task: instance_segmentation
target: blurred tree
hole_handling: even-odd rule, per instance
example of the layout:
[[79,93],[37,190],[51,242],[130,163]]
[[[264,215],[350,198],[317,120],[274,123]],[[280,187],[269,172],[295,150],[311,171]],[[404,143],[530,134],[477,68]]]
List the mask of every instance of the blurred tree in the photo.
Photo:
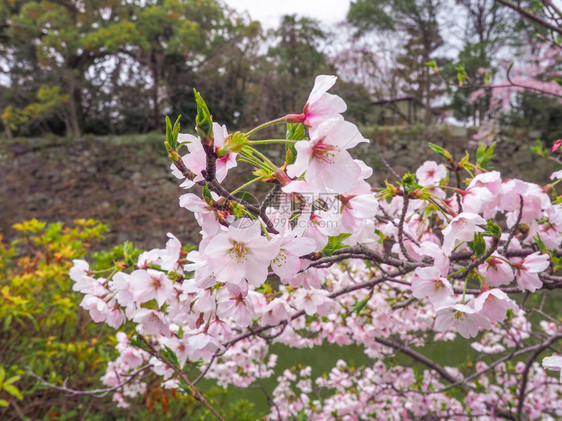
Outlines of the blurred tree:
[[[3,123],[12,130],[19,124],[23,130],[42,125],[57,131],[56,120],[62,120],[67,135],[79,135],[83,127],[100,134],[105,132],[155,129],[160,126],[163,114],[174,106],[181,110],[184,101],[190,101],[195,81],[215,78],[215,72],[197,76],[204,63],[224,49],[225,45],[242,45],[241,38],[260,30],[255,23],[250,25],[216,0],[135,0],[124,2],[116,0],[81,1],[75,0],[3,1],[0,11],[0,39],[4,70],[9,81],[2,90],[1,110],[11,106],[5,114],[11,121]],[[57,108],[58,112],[49,114],[50,119],[46,121],[47,112],[36,115],[14,111],[43,106],[36,98],[41,85],[56,87],[61,95],[65,95],[66,101]],[[150,101],[138,101],[147,96]]]
[[457,0],[457,3],[466,14],[466,19],[464,25],[463,46],[458,55],[457,63],[450,66],[445,73],[452,79],[456,79],[457,66],[463,66],[468,81],[459,89],[455,89],[451,94],[451,108],[455,117],[464,121],[471,119],[475,125],[484,119],[489,106],[489,96],[483,96],[474,101],[470,99],[471,94],[485,83],[497,71],[497,64],[496,57],[502,48],[508,46],[517,47],[520,41],[518,34],[518,17],[516,13],[500,5],[493,0]]
[[251,114],[256,121],[273,116],[280,116],[290,112],[298,112],[303,106],[312,86],[314,78],[319,74],[335,73],[335,68],[330,63],[323,49],[330,39],[330,34],[323,29],[318,21],[304,17],[298,17],[294,15],[286,15],[281,18],[279,27],[268,32],[269,48],[267,54],[257,63],[256,86],[252,95]]
[[425,123],[429,124],[432,119],[432,100],[443,94],[442,81],[426,63],[433,62],[441,68],[447,61],[438,55],[437,51],[443,44],[437,17],[443,5],[442,0],[394,0],[390,1],[376,0],[357,0],[351,3],[347,18],[349,22],[357,28],[357,35],[373,31],[387,32],[391,31],[398,32],[402,36],[395,37],[398,41],[397,47],[403,52],[397,57],[396,70],[402,79],[406,82],[401,89],[404,94],[411,95],[425,107]]

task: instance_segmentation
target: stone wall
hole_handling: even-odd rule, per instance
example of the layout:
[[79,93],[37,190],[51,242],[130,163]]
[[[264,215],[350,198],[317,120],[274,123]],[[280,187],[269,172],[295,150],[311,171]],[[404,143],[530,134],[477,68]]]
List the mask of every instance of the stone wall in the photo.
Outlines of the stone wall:
[[[470,152],[471,160],[475,161],[475,153],[478,145],[472,140],[475,130],[448,126],[437,126],[429,128],[417,127],[384,127],[376,126],[362,129],[363,135],[372,141],[368,144],[361,144],[357,147],[358,152],[355,156],[360,157],[373,167],[375,172],[370,181],[376,185],[383,185],[385,179],[394,180],[396,179],[384,164],[385,160],[400,176],[408,170],[412,172],[426,160],[433,160],[439,162],[445,162],[428,147],[428,143],[434,143],[449,150],[457,161],[461,159],[466,151]],[[499,170],[507,177],[518,177],[531,181],[543,183],[556,168],[555,164],[533,154],[530,150],[530,146],[535,142],[537,134],[520,131],[507,131],[499,134],[499,139],[495,148],[495,157],[490,165]]]

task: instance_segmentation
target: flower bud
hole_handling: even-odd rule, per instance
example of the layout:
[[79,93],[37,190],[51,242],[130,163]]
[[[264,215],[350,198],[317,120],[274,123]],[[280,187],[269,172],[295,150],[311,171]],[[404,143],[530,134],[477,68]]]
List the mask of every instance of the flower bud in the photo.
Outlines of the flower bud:
[[247,136],[239,131],[235,133],[228,135],[225,139],[224,145],[217,151],[219,158],[229,153],[240,153],[247,141]]
[[[205,138],[207,143],[210,143],[209,139],[212,140],[213,138],[213,130],[212,117],[207,106],[205,102],[198,92],[194,88],[194,93],[197,105],[196,128],[198,134],[203,144]],[[205,147],[205,143],[203,146]]]

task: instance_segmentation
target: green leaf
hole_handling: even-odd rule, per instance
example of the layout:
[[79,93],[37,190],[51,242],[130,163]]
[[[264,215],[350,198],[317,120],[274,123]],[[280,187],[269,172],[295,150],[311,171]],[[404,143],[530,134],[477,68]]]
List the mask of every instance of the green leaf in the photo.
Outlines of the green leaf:
[[188,395],[192,395],[193,394],[193,390],[192,389],[185,381],[181,380],[180,379],[179,386],[180,388],[185,391]]
[[0,407],[8,407],[9,405],[8,401],[4,400],[5,399],[0,399]]
[[180,129],[180,122],[181,116],[180,114],[177,118],[176,122],[175,122],[172,131],[171,129],[171,134],[170,145],[173,150],[177,151],[178,147],[178,145],[177,141]]
[[536,241],[535,242],[539,248],[540,251],[545,254],[550,254],[548,249],[542,240],[539,234],[537,233],[535,237],[532,238]]
[[303,124],[301,123],[288,123],[287,126],[286,139],[289,140],[294,140],[296,141],[305,139],[305,129]]
[[207,137],[213,138],[213,133],[212,118],[209,110],[205,102],[199,93],[194,89],[194,93],[196,101],[197,106],[196,127],[197,132],[201,140]]
[[439,72],[439,69],[435,60],[431,60],[433,61],[426,62],[425,65],[432,69],[435,73]]
[[179,366],[179,362],[176,355],[174,351],[168,347],[164,345],[164,349],[161,349],[160,352],[163,356],[175,366]]
[[171,122],[168,116],[167,115],[165,119],[166,125],[166,138],[165,142],[166,146],[167,149],[171,149],[173,128],[171,124]]
[[148,351],[148,348],[146,344],[142,341],[138,335],[134,336],[136,337],[130,338],[129,343],[130,345],[146,351]]
[[549,156],[549,153],[547,148],[545,147],[540,139],[537,139],[534,144],[529,146],[530,150],[535,154],[539,156],[545,157],[545,158]]
[[344,244],[343,245],[342,241],[351,236],[351,233],[343,233],[336,236],[330,236],[327,244],[322,251],[323,256],[332,256],[335,251],[349,246]]
[[463,65],[460,65],[456,67],[457,73],[457,78],[459,86],[461,86],[461,88],[468,79],[468,76],[466,71]]
[[465,154],[465,155],[461,160],[459,163],[459,165],[460,167],[465,169],[472,170],[474,169],[474,165],[469,161],[470,157],[470,156],[467,150]]
[[428,143],[429,148],[434,152],[440,156],[441,156],[450,161],[452,161],[452,156],[449,151],[439,146],[432,143]]
[[469,248],[475,253],[476,257],[480,257],[484,255],[486,251],[486,244],[483,235],[479,233],[475,233],[474,236],[474,240],[468,243]]
[[16,375],[15,375],[5,381],[5,384],[11,384],[17,382],[21,377],[22,376]]
[[367,296],[362,300],[354,304],[352,308],[352,311],[359,315],[361,311],[365,308],[368,302],[371,298],[371,296]]
[[496,238],[500,238],[501,236],[502,231],[499,225],[490,220],[487,221],[486,229],[483,234],[488,234]]
[[238,131],[231,135],[227,137],[223,146],[218,151],[219,158],[229,153],[237,153],[241,152],[244,147],[248,142],[247,135],[239,131]]
[[207,184],[205,184],[202,188],[202,195],[205,201],[210,202],[214,201],[213,200],[211,192]]
[[23,400],[23,397],[21,393],[15,386],[7,384],[4,384],[3,389],[5,391],[11,395],[15,397],[19,400]]
[[489,147],[484,146],[486,145],[480,144],[478,147],[476,155],[476,161],[479,166],[483,168],[490,162],[494,155],[494,151],[496,143],[495,142]]
[[[291,140],[300,141],[305,139],[305,129],[303,123],[288,123],[287,126],[286,139]],[[296,159],[296,152],[295,145],[287,143],[285,146],[286,158],[285,160],[287,164],[293,164]]]
[[422,189],[422,185],[421,187],[417,182],[414,174],[408,172],[404,175],[402,180],[402,184],[407,193],[410,193],[415,190]]

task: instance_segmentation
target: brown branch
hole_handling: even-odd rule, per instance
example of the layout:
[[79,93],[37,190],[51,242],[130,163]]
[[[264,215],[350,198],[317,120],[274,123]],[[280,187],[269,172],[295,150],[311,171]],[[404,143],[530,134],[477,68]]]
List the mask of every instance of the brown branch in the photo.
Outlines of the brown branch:
[[68,388],[64,385],[67,382],[65,381],[62,387],[48,382],[41,377],[34,373],[30,368],[26,366],[27,373],[32,377],[41,382],[41,384],[49,388],[70,394],[71,395],[91,395],[97,398],[102,398],[106,396],[112,392],[120,389],[129,383],[133,381],[136,377],[149,368],[153,367],[151,364],[147,364],[128,376],[129,378],[122,383],[113,387],[100,389],[88,390],[79,390]]
[[529,20],[534,22],[542,26],[547,29],[551,30],[558,33],[558,34],[562,35],[562,28],[553,25],[538,16],[507,0],[494,0],[501,4],[514,10],[522,16]]
[[550,343],[547,341],[537,348],[530,357],[527,361],[523,372],[521,381],[520,385],[520,389],[518,398],[517,413],[517,419],[521,419],[525,397],[526,391],[526,387],[528,380],[528,375],[532,364],[542,351],[550,346],[551,342]]
[[[306,314],[304,310],[300,310],[294,314],[287,320],[274,325],[268,325],[253,329],[238,336],[223,344],[224,348],[228,348],[236,343],[240,341],[256,335],[270,329],[278,327],[285,323],[288,323]],[[359,290],[373,287],[388,280],[388,276],[383,275],[364,282],[349,286],[328,295],[328,297],[332,299],[345,294]],[[414,269],[406,269],[394,271],[388,275],[393,276],[398,276],[404,274]]]
[[470,263],[464,270],[459,273],[452,275],[452,278],[457,279],[461,279],[470,273],[470,271],[484,262],[496,251],[500,241],[500,237],[492,237],[492,243],[490,247],[484,255]]
[[441,366],[432,360],[425,356],[400,343],[396,342],[384,338],[376,337],[375,336],[374,340],[381,344],[392,348],[415,359],[417,361],[422,363],[428,367],[438,372],[442,378],[453,384],[458,381]]
[[224,419],[218,412],[206,399],[203,394],[196,389],[193,383],[189,379],[186,374],[173,364],[156,349],[144,336],[139,334],[138,336],[141,340],[148,348],[148,352],[153,356],[171,368],[177,374],[180,379],[186,383],[192,392],[192,393],[187,392],[196,400],[200,402],[211,411],[214,416],[221,421],[225,421]]
[[404,244],[403,237],[403,233],[404,225],[406,214],[408,209],[409,201],[408,193],[404,190],[403,201],[403,205],[401,214],[400,219],[398,225],[398,240],[401,252],[408,261],[412,262],[413,260],[407,251]]
[[515,351],[515,350],[501,359],[497,360],[484,369],[475,373],[472,375],[464,379],[432,393],[441,393],[458,386],[473,380],[491,371],[498,365],[512,358],[515,358],[519,356],[527,353],[532,352],[540,348],[542,349],[549,346],[553,343],[561,339],[562,339],[562,334],[558,334],[550,338],[546,341],[544,343],[528,347],[521,350]]

